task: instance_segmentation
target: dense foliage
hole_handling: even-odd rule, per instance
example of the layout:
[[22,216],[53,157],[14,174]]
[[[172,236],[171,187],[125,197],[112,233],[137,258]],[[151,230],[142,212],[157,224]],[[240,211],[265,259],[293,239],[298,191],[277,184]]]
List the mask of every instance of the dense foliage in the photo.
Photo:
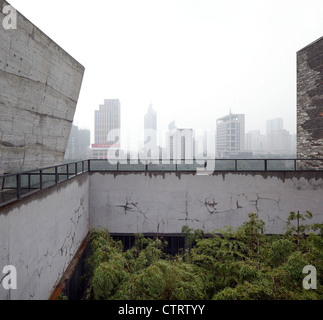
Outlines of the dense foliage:
[[[127,300],[204,300],[213,299],[217,300],[240,299],[254,300],[273,299],[285,300],[306,299],[323,299],[323,283],[322,279],[323,269],[323,225],[316,224],[308,225],[302,223],[312,217],[310,212],[302,214],[292,212],[288,218],[286,234],[281,236],[264,236],[264,222],[258,218],[257,213],[250,213],[249,220],[236,230],[229,228],[225,230],[217,230],[206,238],[201,230],[194,231],[186,227],[182,228],[187,240],[187,248],[175,256],[169,256],[163,253],[164,243],[159,239],[147,239],[138,234],[134,246],[124,253],[121,243],[113,240],[107,230],[93,230],[91,238],[91,247],[92,253],[87,262],[90,275],[89,285],[87,291],[87,299],[99,300],[104,299],[114,300],[118,299]],[[317,289],[304,289],[302,283],[305,276],[302,269],[307,265],[314,265],[317,271]]]

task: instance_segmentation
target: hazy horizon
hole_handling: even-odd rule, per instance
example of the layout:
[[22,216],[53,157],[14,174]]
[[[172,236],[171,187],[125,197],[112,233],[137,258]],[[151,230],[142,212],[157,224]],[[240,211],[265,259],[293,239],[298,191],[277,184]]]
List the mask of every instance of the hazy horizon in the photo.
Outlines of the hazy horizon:
[[296,52],[323,35],[323,2],[316,0],[263,1],[259,0],[232,1],[190,0],[166,0],[162,1],[148,0],[121,0],[117,1],[105,0],[86,1],[12,0],[8,2],[84,66],[86,70],[74,120],[74,125],[91,130],[91,140],[93,140],[94,112],[105,99],[119,99],[121,103],[121,120],[122,132],[142,139],[144,117],[151,102],[157,113],[159,130],[166,130],[169,123],[175,120],[177,127],[199,130],[215,130],[217,118],[227,115],[229,111],[246,114],[246,131],[259,130],[265,134],[267,119],[284,118],[284,128],[292,134],[296,134]]

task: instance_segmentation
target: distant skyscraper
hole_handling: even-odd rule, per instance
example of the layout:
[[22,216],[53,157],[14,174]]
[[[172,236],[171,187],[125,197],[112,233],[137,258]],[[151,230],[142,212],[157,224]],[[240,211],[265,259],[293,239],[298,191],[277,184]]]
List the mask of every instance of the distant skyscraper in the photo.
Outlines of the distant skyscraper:
[[261,134],[260,131],[261,130],[252,130],[254,131],[250,131],[246,134],[245,149],[249,151],[253,152],[254,156],[256,153],[257,155],[261,154],[265,154],[266,150],[265,149],[267,145],[266,144],[266,136]]
[[144,148],[146,155],[150,157],[154,154],[155,156],[159,156],[159,151],[157,147],[157,114],[155,110],[153,108],[151,103],[145,116],[144,121]]
[[90,151],[91,137],[90,130],[84,129],[79,129],[78,132],[78,146],[79,158],[82,159],[88,159],[90,156]]
[[152,129],[157,130],[157,114],[155,110],[153,108],[152,104],[150,104],[148,110],[147,115],[146,113],[145,118],[144,125],[145,129]]
[[276,130],[271,133],[271,134],[267,135],[267,149],[268,153],[280,155],[278,154],[287,154],[291,153],[292,149],[291,141],[291,137],[290,133],[286,130],[284,129],[280,129],[282,130]]
[[68,142],[66,150],[64,159],[68,160],[77,159],[78,140],[78,127],[74,125],[72,125],[71,131]]
[[167,147],[168,158],[176,160],[193,160],[194,156],[194,134],[193,129],[180,129],[175,126],[175,122],[169,123],[168,130],[166,140],[167,144],[166,149]]
[[267,126],[267,135],[269,135],[276,131],[284,130],[283,129],[283,119],[281,118],[274,118],[276,119],[267,120],[266,124]]
[[104,104],[99,106],[99,110],[95,110],[94,136],[94,143],[92,146],[92,156],[95,158],[106,158],[108,150],[112,148],[118,150],[120,147],[120,135],[121,123],[120,110],[121,108],[119,99],[105,99]]
[[283,119],[281,118],[274,118],[276,119],[271,119],[267,121],[267,133],[266,140],[267,138],[266,148],[268,153],[273,154],[281,155],[284,154],[288,154],[292,152],[291,140],[291,136],[289,132],[283,128]]
[[81,160],[88,159],[90,156],[90,130],[84,129],[80,129],[76,126],[73,125],[72,128],[67,147],[65,154],[65,160]]
[[224,117],[217,119],[217,153],[221,156],[228,155],[232,152],[239,152],[245,150],[245,114],[232,114],[230,111],[230,114]]
[[114,134],[110,135],[111,131],[116,129],[120,129],[120,101],[115,99],[104,99],[104,105],[100,105],[98,110],[95,111],[95,131],[94,144],[101,145],[111,145],[116,143]]

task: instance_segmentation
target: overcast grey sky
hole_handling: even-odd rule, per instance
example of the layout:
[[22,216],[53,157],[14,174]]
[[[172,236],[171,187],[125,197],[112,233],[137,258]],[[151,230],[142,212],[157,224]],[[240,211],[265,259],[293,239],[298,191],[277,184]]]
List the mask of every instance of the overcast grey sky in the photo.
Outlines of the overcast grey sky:
[[93,129],[94,111],[107,98],[120,98],[122,111],[122,127],[141,138],[144,116],[151,101],[158,114],[159,129],[165,129],[174,118],[179,128],[215,129],[216,119],[231,112],[246,114],[246,131],[260,129],[264,134],[266,120],[278,117],[284,118],[284,127],[292,133],[296,133],[296,52],[323,35],[323,0],[91,0],[8,0],[13,6],[76,59],[86,68],[84,79],[75,117],[75,124],[82,128]]

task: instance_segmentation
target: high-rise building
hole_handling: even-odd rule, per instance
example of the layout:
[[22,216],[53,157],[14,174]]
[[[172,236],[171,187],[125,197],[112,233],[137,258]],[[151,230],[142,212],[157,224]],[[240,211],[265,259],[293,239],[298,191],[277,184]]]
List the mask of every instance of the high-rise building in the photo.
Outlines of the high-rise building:
[[90,155],[91,134],[90,131],[91,130],[86,129],[78,129],[78,153],[79,159],[89,159]]
[[220,157],[228,156],[232,153],[240,152],[245,150],[245,114],[234,114],[230,112],[230,114],[221,118],[217,119],[216,125],[217,135],[217,152]]
[[250,151],[255,155],[261,155],[266,153],[267,142],[266,141],[266,136],[261,134],[259,130],[252,130],[254,131],[249,131],[246,135],[246,139],[245,146],[246,150]]
[[175,121],[169,124],[166,140],[166,146],[167,154],[169,159],[178,160],[183,160],[188,161],[193,160],[194,156],[194,134],[193,129],[180,129],[175,126]]
[[283,130],[283,119],[281,118],[277,118],[273,119],[267,120],[266,125],[266,131],[267,135],[271,135],[273,132]]
[[266,122],[267,126],[266,147],[267,153],[279,155],[290,154],[294,153],[292,146],[292,139],[290,133],[284,129],[283,120],[282,118],[271,119]]
[[205,132],[195,132],[194,139],[194,150],[195,158],[202,158],[208,156],[213,151],[214,154],[215,148],[212,150],[208,150],[208,140],[209,136],[207,131],[203,131]]
[[65,154],[65,160],[81,160],[88,159],[90,156],[90,130],[84,129],[80,129],[76,126],[73,125],[72,128],[67,147]]
[[144,121],[144,147],[145,155],[150,157],[154,156],[159,157],[159,149],[157,146],[157,114],[153,107],[151,103],[145,116]]
[[119,99],[105,99],[104,104],[99,106],[99,110],[95,110],[94,135],[94,144],[92,144],[92,158],[107,158],[107,152],[113,150],[118,151],[120,148],[120,138],[121,123],[120,110],[121,108]]
[[285,154],[289,154],[292,153],[291,137],[290,133],[286,130],[284,129],[280,129],[282,130],[276,130],[267,135],[267,152],[271,154],[281,155]]

